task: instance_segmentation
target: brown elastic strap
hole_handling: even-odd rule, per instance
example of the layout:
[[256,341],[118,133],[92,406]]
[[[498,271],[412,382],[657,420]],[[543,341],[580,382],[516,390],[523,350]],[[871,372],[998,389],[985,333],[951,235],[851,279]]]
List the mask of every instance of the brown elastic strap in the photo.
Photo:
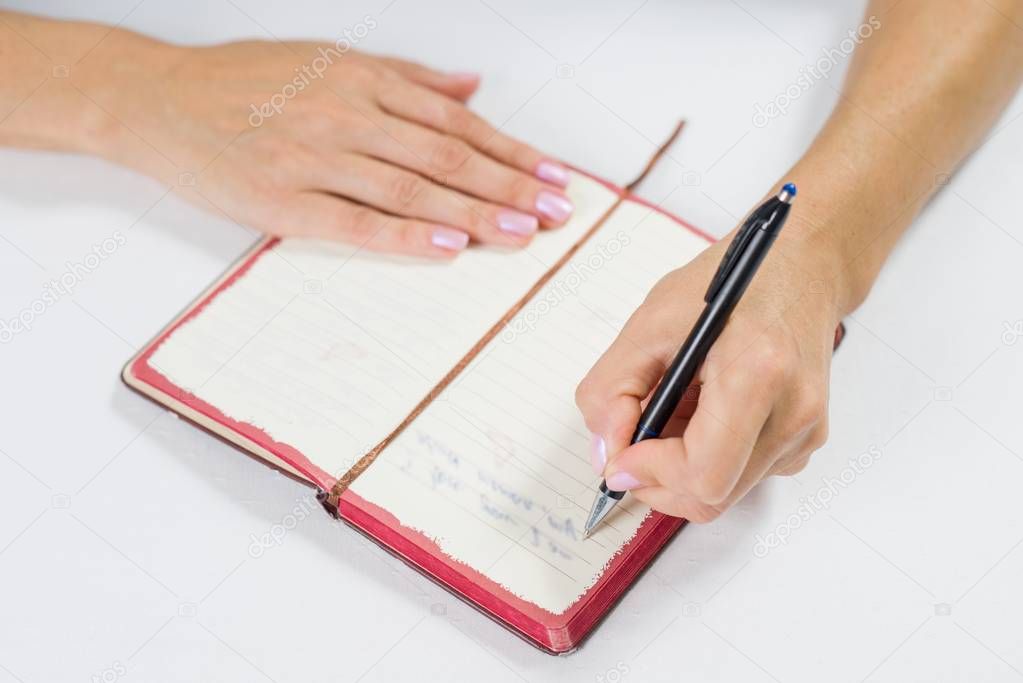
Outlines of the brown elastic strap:
[[412,423],[461,372],[474,360],[483,349],[540,290],[554,275],[592,236],[623,201],[627,195],[643,181],[655,165],[679,136],[684,126],[681,120],[671,135],[656,151],[637,178],[627,185],[626,189],[574,245],[569,248],[537,281],[472,347],[392,431],[339,478],[323,501],[328,508],[337,509],[341,495],[361,473],[365,471],[385,448]]

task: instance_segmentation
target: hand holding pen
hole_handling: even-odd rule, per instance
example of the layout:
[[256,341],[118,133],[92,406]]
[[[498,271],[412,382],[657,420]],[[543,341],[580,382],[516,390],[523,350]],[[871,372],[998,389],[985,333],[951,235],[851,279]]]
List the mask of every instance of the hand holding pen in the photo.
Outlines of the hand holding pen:
[[[750,243],[767,217],[783,204],[782,223],[795,189],[787,187],[755,211],[732,239],[727,238],[660,282],[577,389],[577,401],[592,435],[594,471],[605,476],[605,486],[595,500],[592,528],[625,490],[658,510],[698,522],[712,520],[767,475],[797,472],[826,437],[826,402],[829,365],[839,313],[826,288],[817,287],[830,278],[833,265],[813,251],[811,240],[793,240],[775,249],[760,269],[741,264],[743,252],[764,256],[767,248]],[[682,395],[693,379],[700,388],[698,398]],[[654,389],[670,382],[671,392]],[[744,282],[728,280],[736,272]]]

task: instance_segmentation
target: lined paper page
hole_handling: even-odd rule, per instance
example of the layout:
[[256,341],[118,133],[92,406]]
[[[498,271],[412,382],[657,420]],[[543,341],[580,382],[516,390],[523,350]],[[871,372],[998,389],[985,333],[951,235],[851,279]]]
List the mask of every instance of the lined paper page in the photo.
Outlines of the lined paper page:
[[598,481],[589,464],[590,436],[573,401],[576,386],[661,275],[689,261],[708,243],[659,213],[635,202],[624,202],[592,238],[458,378],[404,431],[350,487],[355,493],[394,514],[401,523],[433,539],[446,554],[484,574],[518,596],[552,612],[563,613],[596,581],[605,566],[635,533],[649,509],[628,497],[595,535],[583,542],[581,532]]
[[595,181],[575,175],[568,191],[576,206],[574,217],[562,228],[539,233],[530,246],[522,250],[472,248],[448,263],[377,256],[343,245],[286,239],[261,255],[248,271],[166,339],[149,360],[151,367],[233,419],[260,427],[277,441],[291,445],[327,473],[337,477],[390,432],[509,308],[613,205],[617,195]]

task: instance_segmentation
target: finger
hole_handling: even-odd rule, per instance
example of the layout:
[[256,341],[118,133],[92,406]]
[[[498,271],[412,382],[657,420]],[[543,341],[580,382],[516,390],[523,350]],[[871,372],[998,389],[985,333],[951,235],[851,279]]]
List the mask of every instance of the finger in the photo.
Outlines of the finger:
[[[505,208],[485,202],[440,185],[415,173],[386,162],[360,155],[343,155],[324,159],[322,168],[311,171],[308,180],[313,186],[376,208],[391,214],[442,224],[463,231],[479,242],[509,246],[522,246],[528,243],[537,229],[537,219],[527,214],[516,215]],[[515,228],[502,230],[502,226]]]
[[636,490],[633,495],[640,501],[659,512],[698,523],[704,523],[712,521],[720,515],[722,508],[705,504],[688,495],[678,493],[664,487],[654,486]]
[[447,259],[454,257],[468,244],[468,234],[446,226],[392,216],[342,198],[318,192],[306,191],[299,194],[286,203],[281,214],[283,219],[278,227],[282,234],[333,240],[352,244],[373,251]]
[[828,433],[827,420],[816,424],[811,428],[798,436],[795,445],[790,448],[771,465],[765,476],[791,476],[797,474],[806,468],[813,453],[826,443]]
[[[809,456],[800,456],[806,449],[800,444],[783,447],[779,436],[773,433],[769,436],[762,436],[739,479],[725,500],[713,505],[702,502],[687,492],[681,492],[657,485],[639,487],[633,490],[633,495],[643,502],[661,512],[681,517],[697,522],[709,522],[744,498],[750,490],[765,478],[775,473],[796,473],[804,467]],[[769,417],[765,432],[771,432]],[[777,455],[778,449],[784,449],[783,455]]]
[[390,118],[382,124],[389,134],[362,141],[361,151],[409,169],[490,203],[503,205],[522,213],[535,216],[546,226],[562,225],[570,216],[574,207],[563,193],[525,174],[509,168],[480,153],[459,138],[441,134],[419,125],[397,118]]
[[503,133],[461,104],[437,95],[422,88],[405,87],[402,83],[380,89],[378,103],[387,111],[397,116],[421,124],[441,133],[460,138],[476,149],[504,164],[521,172],[532,175],[554,186],[565,187],[569,181],[569,173],[564,166],[546,157],[537,150]]
[[773,428],[771,418],[769,418],[760,438],[758,444],[750,458],[745,469],[729,495],[717,506],[722,509],[726,509],[742,500],[754,487],[771,474],[780,462],[791,462],[799,451],[800,446],[796,444],[786,444],[781,433]]
[[682,437],[647,440],[630,447],[612,459],[605,473],[609,489],[627,490],[641,486],[662,485],[678,493],[689,493],[699,501],[712,505],[726,501],[745,470],[775,401],[775,393],[758,386],[759,378],[738,368],[727,370],[712,383],[701,388],[700,399]]
[[809,464],[810,454],[785,458],[780,459],[773,464],[764,476],[790,476],[800,473]]
[[661,355],[642,348],[633,338],[639,338],[638,329],[644,325],[642,311],[637,311],[626,325],[621,333],[595,364],[577,387],[575,399],[587,426],[594,436],[592,461],[596,472],[603,471],[608,457],[613,457],[629,444],[641,413],[641,403],[648,395],[664,371],[665,361]]
[[442,72],[414,62],[392,57],[382,57],[378,60],[408,80],[448,97],[463,101],[467,100],[478,88],[480,81],[480,74],[468,72]]

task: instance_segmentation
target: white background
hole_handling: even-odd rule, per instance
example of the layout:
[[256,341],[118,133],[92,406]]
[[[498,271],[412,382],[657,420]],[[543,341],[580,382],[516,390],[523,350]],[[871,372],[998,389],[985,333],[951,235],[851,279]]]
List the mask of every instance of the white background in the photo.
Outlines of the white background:
[[[117,230],[128,242],[0,353],[0,681],[155,680],[392,681],[428,678],[545,681],[763,680],[790,681],[1023,680],[1023,549],[1021,380],[1023,376],[1022,230],[1017,210],[1023,173],[1023,99],[1017,98],[982,147],[942,190],[901,243],[865,306],[848,320],[849,335],[833,366],[830,442],[797,479],[771,480],[716,523],[684,530],[578,653],[558,659],[534,650],[315,508],[305,488],[242,455],[126,390],[117,377],[124,361],[251,243],[255,234],[190,206],[158,183],[95,160],[59,154],[0,151],[0,318],[11,319],[41,294],[42,286]],[[339,36],[371,13],[379,24],[360,47],[485,74],[474,108],[509,131],[579,166],[624,183],[682,115],[691,124],[641,193],[715,234],[722,235],[803,151],[835,102],[844,62],[762,129],[751,124],[755,104],[771,100],[860,22],[861,3],[784,2],[453,2],[321,2],[113,0],[97,3],[21,1],[4,6],[115,23],[180,42]],[[764,558],[754,556],[755,535],[770,533],[855,456],[880,448],[878,460]],[[275,546],[252,558],[251,539],[290,519],[296,507],[310,513]]]

